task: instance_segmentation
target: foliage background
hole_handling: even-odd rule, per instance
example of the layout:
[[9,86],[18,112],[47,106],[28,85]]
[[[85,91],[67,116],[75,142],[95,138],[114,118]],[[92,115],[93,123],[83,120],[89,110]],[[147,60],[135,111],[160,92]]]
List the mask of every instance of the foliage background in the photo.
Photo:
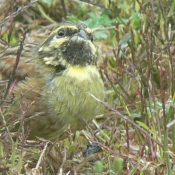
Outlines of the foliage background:
[[[174,39],[175,31],[175,1],[167,0],[97,0],[93,1],[89,0],[85,1],[71,0],[40,0],[36,1],[18,0],[0,0],[0,32],[1,42],[14,46],[20,43],[20,38],[26,34],[25,43],[41,43],[48,35],[48,34],[59,22],[67,20],[80,21],[94,29],[95,42],[98,49],[98,55],[99,59],[98,66],[106,87],[106,102],[103,104],[107,107],[103,116],[97,116],[85,132],[78,132],[74,138],[72,136],[64,141],[57,143],[52,146],[52,156],[48,156],[48,148],[51,143],[43,142],[34,142],[30,143],[21,141],[3,140],[3,132],[1,133],[0,148],[0,171],[4,174],[111,174],[133,174],[150,175],[157,174],[161,175],[168,174],[170,175],[175,173],[175,127],[174,123],[175,77],[174,55],[175,51]],[[98,144],[102,151],[85,158],[82,153],[87,151],[86,146],[89,142]],[[3,105],[1,105],[1,114],[3,117]],[[2,125],[0,129],[4,129]]]

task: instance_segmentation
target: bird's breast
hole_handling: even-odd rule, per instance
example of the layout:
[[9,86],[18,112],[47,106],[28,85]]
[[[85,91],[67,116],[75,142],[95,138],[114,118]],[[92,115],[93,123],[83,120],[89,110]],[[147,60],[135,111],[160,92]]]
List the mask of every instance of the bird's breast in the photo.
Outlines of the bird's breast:
[[94,116],[100,112],[102,105],[94,99],[91,95],[92,94],[97,98],[104,100],[104,86],[99,74],[95,66],[89,66],[81,67],[77,66],[73,66],[66,69],[61,76],[56,76],[45,86],[43,90],[43,94],[44,100],[47,104],[49,112],[52,113],[53,120],[58,120],[67,123],[76,122],[80,119],[87,120],[91,120]]

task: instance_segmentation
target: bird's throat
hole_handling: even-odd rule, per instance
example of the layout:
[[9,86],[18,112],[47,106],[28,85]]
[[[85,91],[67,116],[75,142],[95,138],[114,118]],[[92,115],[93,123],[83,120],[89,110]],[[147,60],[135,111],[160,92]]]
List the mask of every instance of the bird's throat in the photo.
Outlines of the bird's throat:
[[99,74],[98,71],[96,67],[92,65],[88,65],[86,66],[70,66],[65,70],[63,74],[64,76],[72,78],[79,81],[88,80],[92,80],[90,79],[94,76],[98,76],[99,78]]

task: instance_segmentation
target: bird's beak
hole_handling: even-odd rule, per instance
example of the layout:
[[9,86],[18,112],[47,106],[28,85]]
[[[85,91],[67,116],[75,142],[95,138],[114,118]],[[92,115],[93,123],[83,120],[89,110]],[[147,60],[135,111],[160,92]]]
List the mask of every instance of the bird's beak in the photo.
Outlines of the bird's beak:
[[89,39],[88,38],[86,32],[83,30],[81,30],[75,34],[71,39],[71,41],[79,43],[79,44],[83,44],[85,42],[87,42],[85,41]]

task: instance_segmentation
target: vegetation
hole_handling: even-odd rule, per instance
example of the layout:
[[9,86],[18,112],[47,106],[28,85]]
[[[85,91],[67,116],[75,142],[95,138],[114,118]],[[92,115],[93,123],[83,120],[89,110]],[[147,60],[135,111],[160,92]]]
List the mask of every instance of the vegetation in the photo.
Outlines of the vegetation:
[[[12,133],[8,132],[8,127],[4,128],[5,124],[8,126],[3,116],[3,112],[7,106],[7,101],[4,97],[4,91],[1,89],[1,108],[0,112],[4,122],[0,127],[1,132],[0,139],[0,172],[4,174],[83,174],[107,174],[111,175],[115,174],[119,175],[130,174],[150,175],[157,174],[162,175],[166,174],[171,175],[175,174],[175,114],[174,110],[175,94],[175,46],[174,42],[175,34],[175,1],[165,0],[153,1],[155,0],[97,0],[93,1],[63,0],[59,1],[53,0],[28,1],[24,0],[2,0],[0,12],[0,25],[1,29],[0,33],[1,41],[13,46],[21,42],[20,38],[25,36],[24,42],[30,42],[41,43],[51,30],[58,23],[65,20],[81,21],[94,29],[95,42],[98,48],[99,66],[100,72],[105,84],[106,90],[106,102],[99,101],[99,103],[103,103],[106,108],[105,113],[94,120],[91,125],[87,126],[87,130],[82,132],[77,132],[75,138],[71,135],[68,139],[53,144],[47,141],[26,141],[22,137],[16,140],[12,140]],[[82,156],[86,153],[88,143],[97,143],[101,151],[87,157]],[[7,81],[3,80],[0,85],[4,86]]]

